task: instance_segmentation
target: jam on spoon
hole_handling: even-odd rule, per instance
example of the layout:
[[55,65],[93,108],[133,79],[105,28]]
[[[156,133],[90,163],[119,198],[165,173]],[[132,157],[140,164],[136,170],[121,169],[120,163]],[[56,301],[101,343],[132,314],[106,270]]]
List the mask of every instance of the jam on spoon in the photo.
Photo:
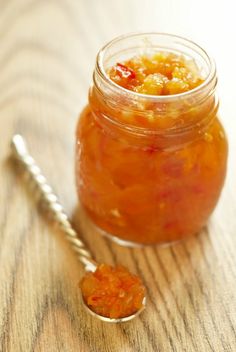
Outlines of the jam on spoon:
[[113,319],[115,319],[129,316],[134,314],[142,308],[145,294],[145,289],[139,277],[129,272],[125,267],[121,266],[112,267],[106,264],[100,264],[97,268],[95,272],[88,272],[80,282],[80,286],[84,300],[91,309],[98,314]]

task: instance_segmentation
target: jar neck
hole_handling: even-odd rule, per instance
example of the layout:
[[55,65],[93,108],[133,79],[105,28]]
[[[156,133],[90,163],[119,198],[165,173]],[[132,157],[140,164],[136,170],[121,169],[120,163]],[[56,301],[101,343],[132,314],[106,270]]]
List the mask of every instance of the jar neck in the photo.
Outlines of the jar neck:
[[[108,58],[106,58],[107,47],[111,49],[114,46],[110,42],[98,55],[96,65],[93,77],[93,84],[90,90],[89,99],[91,108],[97,121],[103,128],[107,132],[123,138],[128,138],[131,143],[139,145],[146,145],[151,143],[157,147],[167,148],[188,143],[200,137],[209,127],[217,113],[218,109],[218,100],[215,94],[217,79],[214,63],[210,60],[206,53],[193,43],[193,54],[198,48],[205,64],[205,73],[206,77],[203,83],[193,90],[180,94],[165,96],[155,96],[140,94],[126,89],[115,84],[108,76],[106,72],[109,65],[109,56],[114,57],[113,51],[108,53]],[[183,42],[183,47],[186,47],[185,39],[177,37]]]
[[[157,129],[145,128],[140,128],[129,124],[121,123],[115,118],[113,116],[113,112],[107,100],[99,100],[99,106],[93,101],[97,99],[97,93],[93,86],[90,91],[90,105],[94,118],[104,131],[105,133],[109,134],[115,138],[118,138],[135,146],[142,147],[151,146],[157,149],[176,149],[201,138],[213,122],[218,112],[218,100],[215,96],[208,100],[208,105],[203,109],[199,108],[199,118],[189,123],[184,123],[172,128],[161,128]],[[117,107],[117,111],[114,108],[114,112],[117,116],[117,112],[125,114],[130,114],[130,110],[123,109],[123,110]],[[159,115],[157,118],[164,119],[164,114],[160,117]],[[181,115],[174,117],[177,119],[181,119]],[[145,116],[146,112],[142,115]],[[104,104],[105,106],[100,106]]]

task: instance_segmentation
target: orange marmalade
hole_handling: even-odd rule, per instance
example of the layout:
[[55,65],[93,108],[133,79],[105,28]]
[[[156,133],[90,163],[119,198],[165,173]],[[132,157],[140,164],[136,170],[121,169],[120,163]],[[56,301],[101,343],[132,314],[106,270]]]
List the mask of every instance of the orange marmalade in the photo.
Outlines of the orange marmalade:
[[145,296],[145,289],[139,277],[130,273],[127,269],[122,266],[112,267],[106,264],[102,264],[97,267],[96,272],[88,272],[79,284],[82,291],[83,299],[90,309],[98,314],[112,319],[116,319],[126,317],[136,313],[138,311],[143,307],[143,300]]
[[191,41],[175,36],[165,34],[151,33],[125,36],[116,39],[108,44],[99,52],[94,75],[94,81],[89,94],[89,104],[82,113],[77,127],[76,162],[76,175],[78,194],[83,207],[96,226],[104,232],[128,243],[154,244],[175,241],[197,232],[205,225],[217,202],[224,182],[227,158],[227,140],[222,126],[218,119],[218,102],[215,92],[217,80],[214,64],[205,51]]
[[184,56],[177,55],[172,53],[158,52],[150,57],[145,55],[134,57],[122,63],[118,63],[109,69],[108,74],[113,81],[124,88],[140,93],[152,95],[170,95],[177,94],[191,90],[203,83],[203,79],[201,79],[200,72],[198,72],[198,68],[193,60],[186,60]]

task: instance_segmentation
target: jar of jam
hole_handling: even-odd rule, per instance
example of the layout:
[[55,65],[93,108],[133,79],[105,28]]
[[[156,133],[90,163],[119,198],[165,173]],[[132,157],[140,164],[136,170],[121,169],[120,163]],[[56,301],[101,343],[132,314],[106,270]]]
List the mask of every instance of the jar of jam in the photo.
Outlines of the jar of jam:
[[224,130],[218,118],[218,100],[215,92],[217,81],[215,65],[204,50],[191,41],[174,35],[155,33],[124,35],[112,41],[102,48],[98,54],[92,84],[89,93],[89,103],[80,116],[76,133],[76,177],[78,193],[81,204],[94,224],[103,232],[126,244],[154,244],[175,241],[196,233],[205,225],[217,202],[225,179],[227,156],[227,142]]

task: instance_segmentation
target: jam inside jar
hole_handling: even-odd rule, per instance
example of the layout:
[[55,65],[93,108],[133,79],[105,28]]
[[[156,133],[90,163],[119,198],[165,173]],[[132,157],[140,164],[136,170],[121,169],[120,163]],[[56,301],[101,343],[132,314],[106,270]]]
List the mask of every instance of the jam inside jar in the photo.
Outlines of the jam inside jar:
[[[126,244],[154,244],[175,241],[196,233],[205,225],[217,202],[225,179],[227,156],[227,140],[222,126],[218,118],[218,101],[215,91],[217,80],[214,62],[209,57],[204,50],[194,43],[183,38],[167,34],[149,33],[147,34],[136,34],[120,37],[107,44],[98,54],[93,81],[89,94],[89,104],[82,112],[78,122],[76,134],[76,177],[79,199],[84,209],[99,230]],[[203,80],[195,88],[176,94],[158,95],[144,94],[116,84],[109,76],[109,70],[118,63],[127,62],[130,58],[151,57],[156,53],[178,54],[193,62],[197,66]]]

